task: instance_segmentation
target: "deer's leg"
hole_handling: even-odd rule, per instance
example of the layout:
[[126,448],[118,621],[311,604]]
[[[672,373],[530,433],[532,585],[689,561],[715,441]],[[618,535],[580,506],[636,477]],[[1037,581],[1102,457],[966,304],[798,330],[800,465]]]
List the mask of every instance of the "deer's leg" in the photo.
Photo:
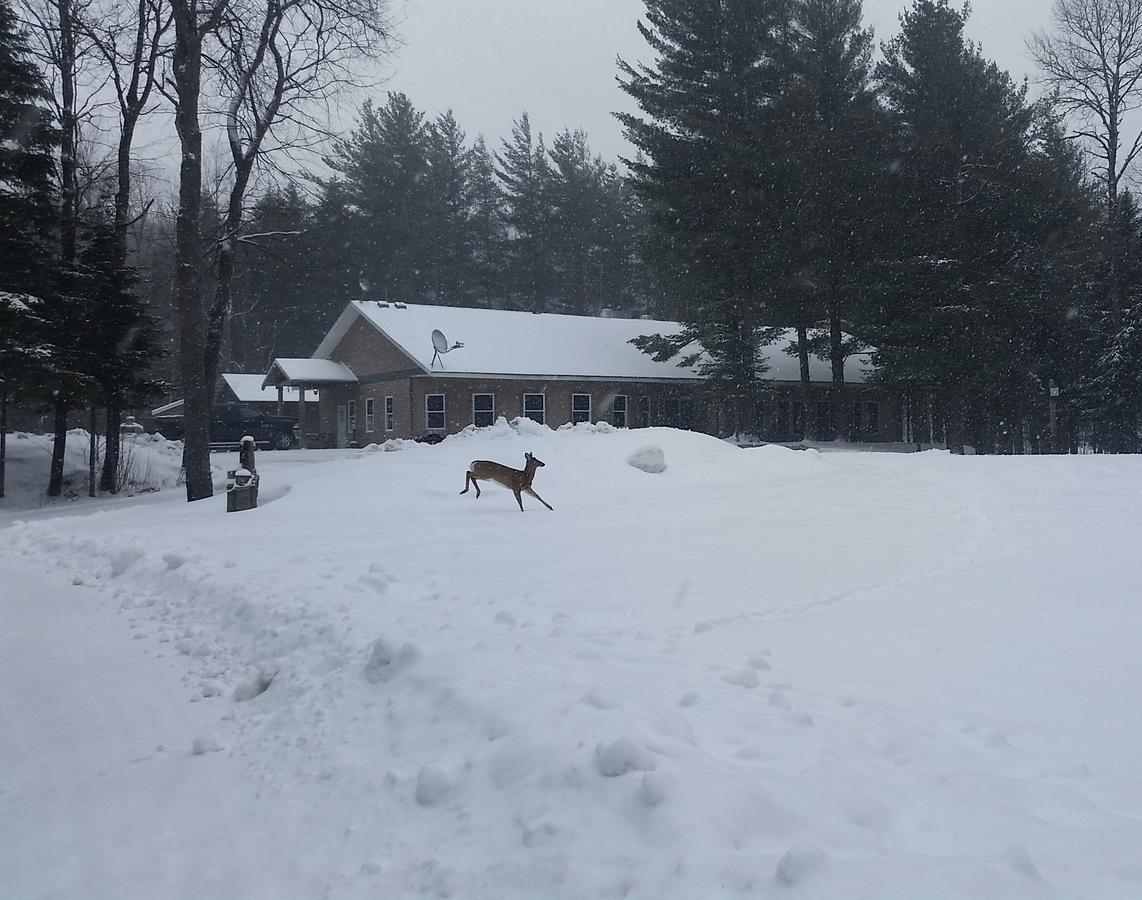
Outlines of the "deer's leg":
[[515,488],[514,494],[518,504],[521,511],[524,511],[522,500],[521,491]]
[[465,484],[464,488],[460,493],[462,495],[467,493],[472,482],[472,477],[471,472],[466,472]]
[[534,490],[529,488],[526,492],[541,502],[544,506],[553,511],[553,507],[546,503]]

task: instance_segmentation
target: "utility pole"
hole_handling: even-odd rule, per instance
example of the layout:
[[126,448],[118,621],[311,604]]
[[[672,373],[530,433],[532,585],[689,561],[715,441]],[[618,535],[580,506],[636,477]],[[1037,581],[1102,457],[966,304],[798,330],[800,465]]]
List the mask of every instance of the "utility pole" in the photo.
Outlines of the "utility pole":
[[1052,379],[1049,383],[1049,419],[1051,454],[1058,454],[1057,427],[1057,422],[1056,409],[1057,401],[1060,391]]

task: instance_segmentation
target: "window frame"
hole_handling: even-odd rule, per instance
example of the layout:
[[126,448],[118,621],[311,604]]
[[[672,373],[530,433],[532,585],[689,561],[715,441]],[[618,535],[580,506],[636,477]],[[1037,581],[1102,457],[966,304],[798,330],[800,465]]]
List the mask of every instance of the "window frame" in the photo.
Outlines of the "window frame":
[[355,435],[356,431],[356,400],[351,399],[347,401],[347,431],[350,436]]
[[[590,393],[577,392],[571,394],[571,423],[576,424],[580,422],[590,423],[593,410],[593,399]],[[585,413],[585,418],[577,418],[577,415],[582,415],[584,410],[576,410],[576,399],[585,397],[587,400],[587,405]]]
[[642,428],[649,428],[651,420],[651,398],[648,396],[642,396],[638,398],[638,406],[637,417],[638,423],[637,427]]
[[[546,396],[545,392],[523,392],[521,407],[523,417],[531,419],[541,425],[546,425]],[[539,421],[535,419],[529,414],[527,403],[528,397],[539,397],[543,400],[540,412],[542,417]]]
[[[425,431],[447,431],[447,403],[446,394],[442,393],[425,393]],[[429,401],[434,398],[439,398],[441,402],[441,406],[440,410],[429,410]],[[431,424],[433,415],[441,416],[441,424],[435,427]]]
[[[477,427],[489,427],[495,423],[496,415],[496,409],[495,396],[494,392],[472,392],[471,397],[472,424]],[[482,398],[487,397],[491,398],[491,406],[490,410],[477,410],[476,405],[476,401],[478,397]],[[491,418],[487,425],[481,426],[477,421],[477,413],[484,413],[489,414]]]
[[365,399],[365,433],[372,434],[375,430],[375,398],[370,397]]
[[384,431],[387,432],[395,431],[395,404],[393,395],[384,397]]
[[[629,395],[625,394],[616,394],[613,398],[611,404],[612,409],[611,414],[611,424],[619,428],[627,428],[629,420]],[[618,408],[618,402],[621,398],[623,402],[623,407],[621,411]],[[620,425],[618,419],[621,414],[622,422]]]

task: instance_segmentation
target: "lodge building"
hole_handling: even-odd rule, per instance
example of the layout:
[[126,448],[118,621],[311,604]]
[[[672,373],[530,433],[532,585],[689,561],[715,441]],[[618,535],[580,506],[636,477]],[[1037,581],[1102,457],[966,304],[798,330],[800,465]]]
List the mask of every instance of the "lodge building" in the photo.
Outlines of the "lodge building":
[[318,403],[299,403],[299,420],[306,445],[313,447],[361,446],[391,439],[453,434],[469,426],[489,426],[502,416],[510,420],[521,415],[554,428],[567,423],[606,421],[618,427],[672,426],[722,435],[739,431],[772,441],[836,438],[837,405],[845,402],[850,439],[872,442],[897,440],[896,411],[891,397],[867,380],[872,365],[865,353],[846,360],[846,385],[833,385],[828,362],[811,359],[809,397],[800,382],[798,360],[785,352],[793,333],[765,347],[765,388],[744,413],[745,422],[733,421],[740,411],[704,401],[703,379],[693,365],[656,361],[630,343],[635,336],[676,333],[681,326],[673,322],[605,317],[590,317],[370,301],[350,302],[310,358],[278,358],[272,364],[262,386],[317,389]]

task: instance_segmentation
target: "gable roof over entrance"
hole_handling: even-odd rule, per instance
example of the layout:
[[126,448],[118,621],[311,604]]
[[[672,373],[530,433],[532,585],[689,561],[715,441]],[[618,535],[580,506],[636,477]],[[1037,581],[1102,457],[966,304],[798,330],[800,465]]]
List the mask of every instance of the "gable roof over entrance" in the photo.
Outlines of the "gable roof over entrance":
[[263,386],[275,386],[281,384],[303,385],[356,383],[358,379],[351,369],[339,362],[324,358],[275,358],[267,374],[263,380]]
[[[313,357],[327,360],[353,324],[362,317],[426,372],[441,376],[554,377],[627,380],[698,381],[701,377],[694,367],[679,367],[676,360],[658,362],[629,343],[634,336],[677,334],[681,327],[677,322],[532,313],[490,309],[419,305],[356,300],[349,304],[315,352]],[[783,352],[785,345],[796,336],[792,330],[762,350],[768,369],[765,377],[777,381],[799,381],[798,360]],[[850,381],[864,382],[864,370],[870,365],[866,354],[849,359],[846,374]],[[433,330],[442,331],[450,345],[458,342],[464,345],[434,360]],[[811,378],[815,381],[830,381],[829,363],[810,359]]]

